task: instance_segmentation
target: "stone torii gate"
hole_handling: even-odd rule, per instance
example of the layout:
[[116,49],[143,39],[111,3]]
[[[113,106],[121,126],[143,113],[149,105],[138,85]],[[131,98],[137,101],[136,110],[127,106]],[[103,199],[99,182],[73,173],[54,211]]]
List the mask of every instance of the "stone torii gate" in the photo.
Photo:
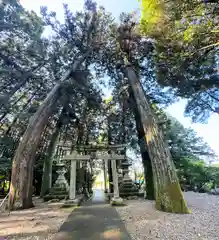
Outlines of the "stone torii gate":
[[[116,160],[124,160],[126,156],[122,155],[117,155],[113,150],[111,154],[97,154],[95,153],[92,157],[94,159],[101,159],[105,162],[106,161],[111,160],[111,165],[112,169],[113,179],[114,190],[113,197],[111,200],[111,204],[116,205],[120,205],[123,203],[123,199],[119,196],[119,191],[118,178],[116,164]],[[69,196],[69,203],[73,203],[77,204],[80,200],[76,198],[76,161],[86,161],[91,160],[91,155],[81,155],[74,151],[73,154],[67,155],[63,157],[61,161],[71,161],[70,181]],[[106,181],[106,179],[103,180]]]

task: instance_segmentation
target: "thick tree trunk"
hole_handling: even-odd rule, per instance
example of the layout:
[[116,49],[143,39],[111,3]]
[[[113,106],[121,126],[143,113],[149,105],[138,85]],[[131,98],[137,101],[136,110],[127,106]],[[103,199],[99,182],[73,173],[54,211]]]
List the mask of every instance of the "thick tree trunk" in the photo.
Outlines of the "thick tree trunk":
[[52,185],[52,172],[53,158],[55,151],[55,150],[60,133],[61,128],[63,125],[63,119],[65,115],[65,110],[66,112],[65,106],[64,106],[55,127],[55,130],[52,135],[51,140],[48,147],[46,159],[44,161],[43,174],[42,178],[41,191],[40,196],[42,197],[48,192]]
[[146,147],[147,145],[145,139],[145,134],[142,122],[138,111],[136,102],[134,98],[133,93],[130,86],[129,91],[129,101],[134,114],[135,119],[136,123],[136,127],[138,134],[138,140],[140,148],[140,150],[142,158],[142,162],[144,170],[145,188],[146,195],[146,199],[153,200],[155,199],[154,192],[153,174],[151,160],[148,151]]
[[146,186],[146,199],[151,200],[155,200],[154,187],[153,176],[153,172],[152,165],[148,151],[144,151],[143,152],[142,147],[140,147],[141,151],[142,159],[144,160],[142,160],[144,168],[145,182]]
[[146,135],[144,132],[143,126],[140,119],[137,115],[136,119],[136,123],[138,134],[138,136],[140,148],[144,170],[144,174],[146,187],[146,198],[150,200],[154,200],[155,199],[154,192],[153,173],[151,161],[148,151],[145,147],[148,145],[146,145],[145,136]]
[[60,129],[61,125],[60,127],[59,121],[55,127],[55,131],[52,136],[48,149],[47,153],[46,158],[44,161],[43,173],[42,180],[41,188],[40,197],[42,197],[49,192],[50,187],[51,189],[52,183],[52,172],[53,158],[55,149],[59,135]]
[[156,208],[163,211],[179,213],[188,213],[189,211],[186,205],[179,183],[174,164],[172,160],[170,152],[168,146],[164,142],[164,138],[162,133],[157,124],[156,119],[152,110],[149,102],[145,95],[142,87],[135,71],[131,65],[127,65],[125,69],[125,73],[127,77],[132,88],[133,93],[136,101],[138,110],[141,120],[144,129],[147,146],[152,164],[154,183],[156,204]]
[[[19,186],[19,195],[21,203],[23,208],[29,208],[33,206],[32,199],[32,186],[33,172],[36,150],[42,133],[44,129],[47,124],[49,118],[53,111],[53,107],[55,106],[60,94],[61,83],[67,80],[74,71],[79,67],[86,57],[90,54],[90,49],[80,58],[76,61],[68,71],[64,74],[59,83],[57,83],[42,104],[38,110],[30,120],[29,124],[21,141],[16,151],[13,161],[12,175],[12,179],[10,187],[9,200],[9,208],[12,208],[15,201],[16,192]],[[76,80],[72,79],[72,82],[78,83],[79,79]]]
[[48,119],[52,113],[57,101],[59,97],[60,84],[57,84],[53,89],[35,114],[30,120],[30,122],[25,132],[15,154],[13,161],[12,176],[10,188],[9,199],[9,207],[11,208],[15,200],[17,189],[19,189],[19,197],[23,208],[29,208],[33,206],[32,199],[32,187],[33,171],[35,156],[38,144],[42,133],[46,125],[47,125]]

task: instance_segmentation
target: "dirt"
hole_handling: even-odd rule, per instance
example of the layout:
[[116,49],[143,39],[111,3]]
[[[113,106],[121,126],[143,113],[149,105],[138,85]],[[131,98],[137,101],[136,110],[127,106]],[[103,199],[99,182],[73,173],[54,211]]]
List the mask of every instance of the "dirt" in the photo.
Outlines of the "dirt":
[[8,216],[8,212],[0,213],[0,238],[13,240],[17,239],[24,240],[30,239],[33,240],[48,240],[53,238],[55,234],[59,229],[63,222],[67,219],[68,215],[72,212],[73,208],[61,208],[62,202],[56,203],[45,203],[37,197],[34,201],[35,207],[30,209],[13,211]]

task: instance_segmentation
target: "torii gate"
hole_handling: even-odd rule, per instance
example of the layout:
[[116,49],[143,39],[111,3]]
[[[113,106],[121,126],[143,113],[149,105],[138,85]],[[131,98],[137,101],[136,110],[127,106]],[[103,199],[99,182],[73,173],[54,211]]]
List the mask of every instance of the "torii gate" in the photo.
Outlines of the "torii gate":
[[[78,203],[78,199],[76,197],[76,161],[82,161],[80,160],[87,161],[91,159],[91,155],[81,155],[74,151],[73,154],[67,155],[62,158],[61,161],[71,161],[70,181],[69,197],[70,201],[74,203]],[[113,197],[111,201],[112,204],[121,204],[123,203],[123,199],[119,197],[118,175],[117,176],[116,160],[124,160],[126,156],[122,155],[117,155],[113,150],[111,154],[95,154],[95,158],[97,159],[101,159],[105,161],[111,160],[111,164],[112,168],[114,190]]]

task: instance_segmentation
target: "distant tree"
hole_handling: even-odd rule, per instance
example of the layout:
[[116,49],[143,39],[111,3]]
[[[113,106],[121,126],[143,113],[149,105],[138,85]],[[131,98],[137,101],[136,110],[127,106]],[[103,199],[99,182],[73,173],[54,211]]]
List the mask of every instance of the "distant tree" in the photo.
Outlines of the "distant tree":
[[167,116],[168,121],[169,119],[169,125],[167,125],[166,130],[166,137],[168,140],[173,158],[192,156],[202,159],[209,160],[213,161],[216,160],[216,154],[202,138],[198,136],[196,132],[190,128],[186,128],[177,120],[171,116]]

